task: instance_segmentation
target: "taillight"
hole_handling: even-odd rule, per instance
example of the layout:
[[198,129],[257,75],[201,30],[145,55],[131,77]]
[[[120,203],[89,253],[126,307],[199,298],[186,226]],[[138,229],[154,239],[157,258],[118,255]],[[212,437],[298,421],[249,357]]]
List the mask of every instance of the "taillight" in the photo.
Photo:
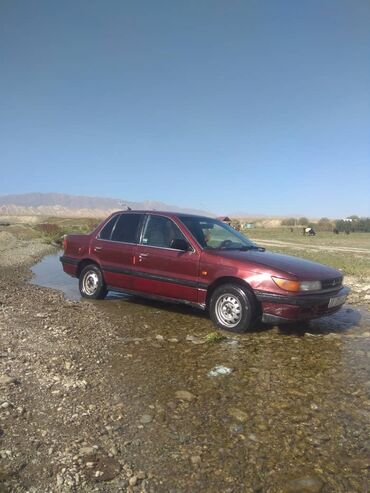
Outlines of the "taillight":
[[67,236],[66,233],[63,237],[63,248],[65,252],[67,248]]

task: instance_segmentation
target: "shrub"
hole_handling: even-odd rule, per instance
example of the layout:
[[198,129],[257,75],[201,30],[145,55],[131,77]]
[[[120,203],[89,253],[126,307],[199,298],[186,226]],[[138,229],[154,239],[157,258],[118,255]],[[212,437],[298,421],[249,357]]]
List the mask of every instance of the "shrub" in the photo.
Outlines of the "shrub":
[[289,218],[282,220],[281,225],[284,226],[295,226],[297,222],[298,221],[294,218]]
[[308,226],[309,222],[308,218],[304,217],[302,217],[298,219],[298,224],[302,226]]
[[50,223],[44,223],[37,225],[36,228],[47,243],[54,243],[61,244],[64,231],[61,227],[56,224]]

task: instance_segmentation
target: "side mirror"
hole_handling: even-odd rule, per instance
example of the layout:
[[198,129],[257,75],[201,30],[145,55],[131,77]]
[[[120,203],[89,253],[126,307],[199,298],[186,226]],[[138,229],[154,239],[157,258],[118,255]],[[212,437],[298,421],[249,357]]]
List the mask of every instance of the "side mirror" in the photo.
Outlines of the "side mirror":
[[180,239],[175,239],[171,240],[170,244],[170,248],[179,250],[184,251],[188,251],[190,246],[188,242],[184,239],[182,239],[178,238]]

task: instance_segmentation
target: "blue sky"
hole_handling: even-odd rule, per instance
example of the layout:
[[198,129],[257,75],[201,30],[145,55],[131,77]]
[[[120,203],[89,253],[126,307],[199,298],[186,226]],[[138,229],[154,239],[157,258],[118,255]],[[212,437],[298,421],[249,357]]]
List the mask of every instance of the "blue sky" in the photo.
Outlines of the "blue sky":
[[300,214],[339,217],[349,214],[370,215],[370,2],[366,0],[172,0],[164,1],[86,0],[40,1],[0,0],[0,194],[34,192],[59,192],[83,195],[97,195],[134,200],[150,199],[222,213],[238,211],[276,215]]

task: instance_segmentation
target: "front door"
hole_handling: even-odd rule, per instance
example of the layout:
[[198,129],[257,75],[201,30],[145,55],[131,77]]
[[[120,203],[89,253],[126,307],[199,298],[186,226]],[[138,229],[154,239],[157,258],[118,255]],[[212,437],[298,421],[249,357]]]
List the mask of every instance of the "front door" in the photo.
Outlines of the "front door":
[[192,249],[186,252],[171,248],[171,241],[177,239],[186,239],[178,227],[171,219],[164,216],[149,214],[146,220],[140,243],[135,247],[135,266],[134,289],[143,293],[194,302],[198,302],[198,286],[199,254]]

